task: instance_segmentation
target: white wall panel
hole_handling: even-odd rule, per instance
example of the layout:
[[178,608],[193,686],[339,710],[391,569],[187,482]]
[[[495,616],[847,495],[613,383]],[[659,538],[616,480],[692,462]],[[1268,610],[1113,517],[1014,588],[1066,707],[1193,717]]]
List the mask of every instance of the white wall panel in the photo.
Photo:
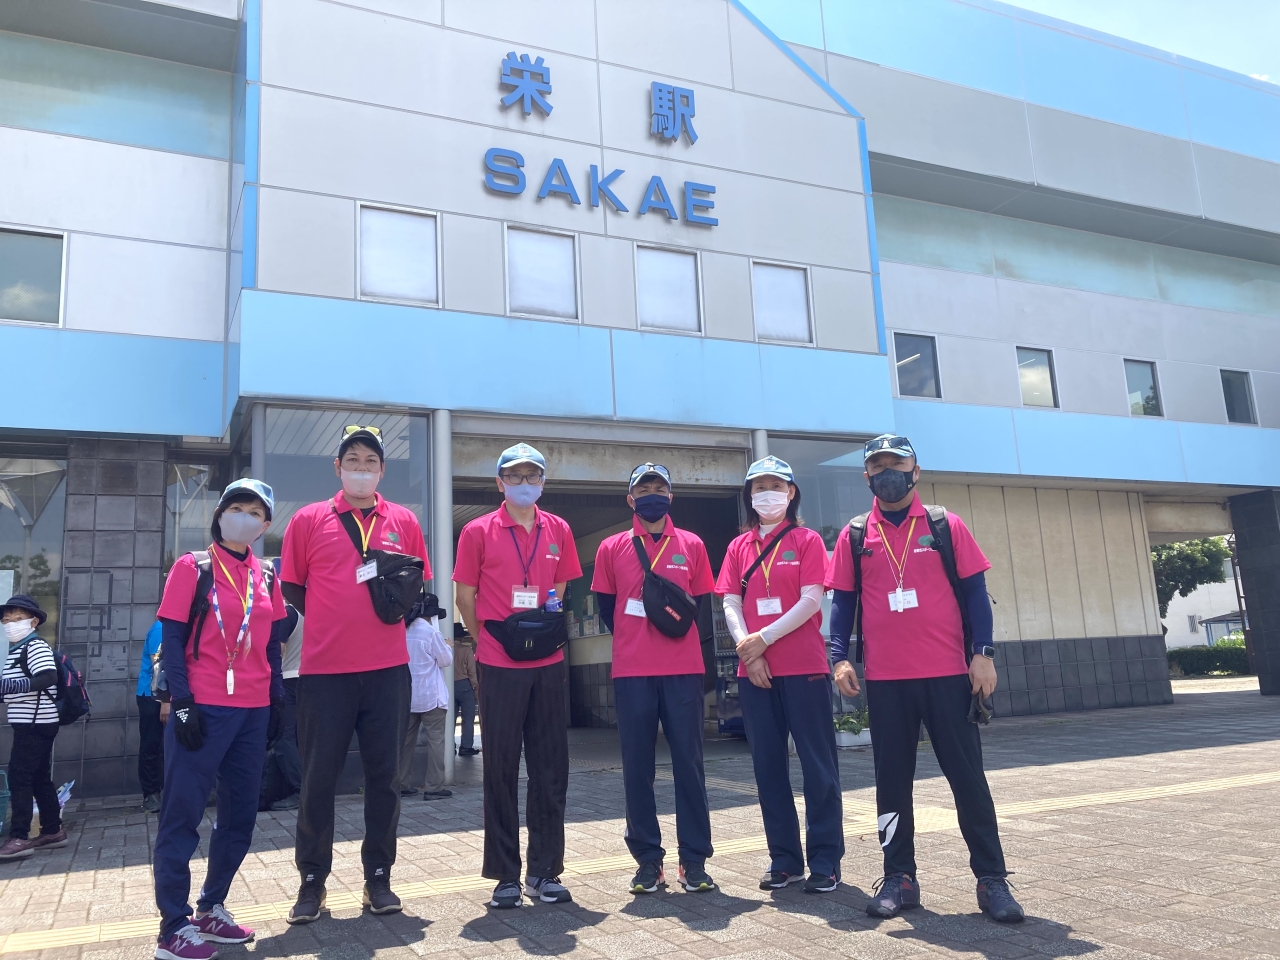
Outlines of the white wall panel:
[[1170,305],[1164,309],[1166,355],[1173,359],[1237,369],[1245,367],[1280,372],[1280,322],[1272,318],[1205,309]]
[[1004,323],[1015,339],[1026,345],[1059,346],[1087,350],[1103,348],[1135,357],[1160,358],[1165,355],[1165,327],[1174,310],[1169,305],[1158,302],[1111,296],[1047,285],[1000,279],[996,281]]
[[441,23],[442,0],[340,0],[344,4],[404,18],[437,24]]
[[751,340],[755,338],[752,308],[750,263],[746,257],[704,253],[701,258],[705,332],[708,337],[736,340]]
[[878,348],[871,274],[815,267],[810,270],[816,338],[816,345],[821,348],[876,353]]
[[1280,429],[1280,374],[1260,371],[1251,371],[1251,377],[1258,414],[1259,426]]
[[[735,9],[730,6],[729,19],[734,85],[736,90],[834,112],[845,113],[844,109],[754,25]],[[821,51],[810,51],[805,53],[816,54],[819,64],[816,70],[821,77],[825,74]]]
[[1207,365],[1167,361],[1160,364],[1159,373],[1164,415],[1169,419],[1209,423],[1226,423],[1226,413],[1219,368]]
[[634,246],[628,241],[592,235],[585,235],[580,238],[581,280],[584,322],[592,325],[631,329],[635,329],[637,324]]
[[995,278],[948,270],[881,261],[882,292],[886,324],[903,329],[1012,340],[1017,331],[1008,314],[1000,309],[997,283]]
[[455,215],[444,215],[442,226],[442,249],[444,276],[443,292],[446,309],[502,315],[505,309],[502,224],[496,221]]
[[1122,357],[1114,354],[1058,348],[1054,350],[1053,357],[1060,405],[1063,411],[1123,416],[1130,412]]
[[67,259],[66,328],[188,339],[222,341],[225,314],[224,295],[227,256],[223,251],[76,234],[71,234]]
[[664,76],[677,77],[693,82],[728,87],[732,85],[732,68],[728,29],[728,4],[723,0],[646,0],[642,2],[604,0],[597,4],[599,54],[601,61],[622,64]]
[[997,341],[945,336],[937,338],[939,371],[943,398],[948,402],[1019,407],[1021,402],[1017,373],[1017,363],[1014,345]]
[[258,286],[264,289],[325,296],[350,298],[354,296],[356,265],[355,232],[356,205],[352,200],[264,188],[260,191],[258,253]]
[[5,188],[0,189],[0,221],[226,249],[227,162],[82,139],[0,127],[0,170],[4,171]]
[[[505,42],[533,45],[586,57],[595,57],[595,3],[591,0],[558,0],[551,6],[520,0],[446,0],[444,22],[447,27],[500,38]],[[559,81],[553,72],[553,84]]]
[[1280,234],[1280,164],[1217,149],[1194,143],[1193,148],[1200,191],[1206,218],[1236,224]]

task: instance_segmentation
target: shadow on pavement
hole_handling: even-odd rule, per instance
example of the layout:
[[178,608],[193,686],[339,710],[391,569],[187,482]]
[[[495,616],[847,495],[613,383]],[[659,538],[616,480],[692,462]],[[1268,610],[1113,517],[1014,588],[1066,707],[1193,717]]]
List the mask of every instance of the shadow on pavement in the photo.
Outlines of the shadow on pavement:
[[[291,956],[301,954],[313,954],[324,960],[362,960],[384,949],[402,948],[422,941],[432,921],[405,912],[378,916],[363,911],[358,917],[335,918],[326,910],[318,921],[305,925],[289,926],[281,934],[257,938],[251,954],[246,952],[244,956]],[[225,958],[234,957],[233,948],[219,945],[219,955]]]
[[519,949],[529,955],[554,956],[570,953],[578,947],[577,931],[597,926],[608,918],[608,914],[591,910],[575,903],[557,905],[539,904],[508,910],[490,910],[486,915],[472,920],[463,925],[460,936],[464,943],[501,943],[514,940]]

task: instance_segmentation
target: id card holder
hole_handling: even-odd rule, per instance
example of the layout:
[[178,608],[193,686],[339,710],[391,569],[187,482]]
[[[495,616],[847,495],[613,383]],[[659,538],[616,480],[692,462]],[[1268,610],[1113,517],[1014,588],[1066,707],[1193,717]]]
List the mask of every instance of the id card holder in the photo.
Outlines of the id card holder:
[[356,574],[356,583],[359,584],[378,577],[377,560],[370,560],[370,561],[357,567]]
[[759,616],[774,615],[780,615],[783,611],[781,598],[767,597],[762,597],[757,599],[757,612]]
[[626,602],[625,611],[626,615],[641,617],[647,617],[642,599],[628,598]]
[[890,611],[895,612],[904,612],[908,609],[916,608],[919,606],[916,588],[911,589],[899,589],[888,592]]
[[228,696],[234,695],[235,687],[234,672],[232,668],[228,668],[226,675],[226,687]]
[[512,588],[511,606],[513,610],[519,610],[536,609],[539,605],[539,589],[535,587],[527,587],[515,584]]

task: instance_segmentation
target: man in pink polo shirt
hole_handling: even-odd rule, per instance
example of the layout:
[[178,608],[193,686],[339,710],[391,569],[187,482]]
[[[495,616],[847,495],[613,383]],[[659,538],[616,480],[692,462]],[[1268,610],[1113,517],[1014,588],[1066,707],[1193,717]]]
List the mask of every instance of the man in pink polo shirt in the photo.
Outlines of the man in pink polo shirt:
[[306,617],[306,639],[299,670],[296,710],[302,777],[294,859],[303,879],[297,901],[287,918],[291,924],[317,920],[325,901],[325,881],[331,870],[336,788],[354,732],[358,739],[364,774],[365,837],[361,851],[365,877],[364,904],[377,913],[397,912],[402,905],[388,883],[395,858],[400,799],[397,781],[399,754],[410,712],[411,685],[405,623],[385,624],[375,613],[367,581],[373,576],[344,526],[343,514],[352,514],[366,548],[409,555],[423,559],[425,579],[431,577],[423,534],[416,516],[407,508],[388,502],[375,491],[386,470],[381,432],[375,427],[346,427],[334,466],[342,488],[333,498],[303,507],[293,515],[283,539],[281,577],[285,598]]
[[703,605],[715,586],[704,542],[696,534],[677,528],[668,515],[673,496],[669,471],[663,464],[645,463],[633,469],[626,502],[635,512],[632,528],[605,539],[598,548],[592,586],[599,600],[601,617],[612,634],[612,672],[623,766],[626,807],[626,844],[640,868],[630,884],[632,893],[653,893],[665,884],[662,843],[654,793],[655,749],[659,721],[671,752],[675,793],[680,885],[689,892],[705,892],[715,887],[703,864],[713,854],[703,765],[704,669],[697,615],[681,616],[670,629],[687,628],[675,638],[654,626],[643,600],[645,578],[636,543],[645,551],[648,568]]
[[538,660],[513,659],[492,630],[503,630],[502,621],[522,611],[532,617],[547,604],[549,591],[555,589],[555,606],[563,601],[566,583],[582,574],[573,534],[565,521],[536,507],[545,481],[545,458],[534,447],[521,442],[503,451],[497,463],[497,485],[505,499],[498,509],[467,524],[460,535],[455,562],[456,603],[467,630],[478,639],[476,654],[484,745],[483,794],[485,833],[482,875],[498,882],[488,905],[499,909],[521,906],[518,789],[522,745],[527,773],[526,823],[529,834],[524,895],[546,902],[567,902],[572,896],[560,882],[564,850],[564,818],[568,777],[566,690],[567,675],[562,648]]
[[[830,629],[835,680],[842,693],[852,698],[860,691],[857,676],[849,660],[849,644],[858,610],[865,647],[865,675],[876,779],[879,832],[884,855],[884,875],[866,909],[871,916],[888,917],[921,904],[915,859],[912,791],[920,726],[923,721],[939,764],[953,792],[960,828],[968,847],[980,908],[999,922],[1020,922],[1025,914],[1010,892],[991,793],[984,774],[975,698],[988,699],[997,685],[992,642],[993,619],[983,573],[991,566],[961,518],[947,511],[934,532],[929,513],[914,489],[921,472],[909,439],[885,434],[864,446],[864,472],[875,499],[871,512],[853,521],[866,533],[856,562],[849,525],[838,536],[824,586],[834,591]],[[949,558],[954,562],[955,585],[945,566]]]

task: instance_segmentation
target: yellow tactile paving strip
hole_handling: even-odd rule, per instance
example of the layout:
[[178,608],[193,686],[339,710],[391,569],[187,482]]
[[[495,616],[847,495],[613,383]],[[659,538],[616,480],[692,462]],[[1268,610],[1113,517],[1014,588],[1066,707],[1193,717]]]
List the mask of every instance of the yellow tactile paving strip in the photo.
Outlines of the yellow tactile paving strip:
[[[1280,770],[1260,773],[1149,787],[1050,798],[997,805],[997,815],[1005,819],[1034,814],[1121,803],[1129,803],[1242,788],[1280,782]],[[9,934],[0,943],[0,953],[23,952],[155,935],[157,919],[153,916],[133,920]],[[396,892],[405,900],[423,899],[444,894],[487,889],[493,881],[477,876],[461,876],[440,880],[396,885]],[[635,862],[626,854],[580,861],[566,865],[564,876],[569,877],[630,870]],[[916,831],[924,833],[958,828],[954,810],[940,807],[922,806],[915,809]],[[250,905],[231,904],[237,919],[250,924],[285,918],[293,901]],[[862,802],[854,805],[846,798],[846,827],[851,838],[876,832],[875,812]],[[763,835],[715,842],[717,855],[767,850]],[[346,892],[329,894],[327,902],[331,910],[359,908],[360,896]],[[710,778],[707,785],[755,795],[754,785]]]

